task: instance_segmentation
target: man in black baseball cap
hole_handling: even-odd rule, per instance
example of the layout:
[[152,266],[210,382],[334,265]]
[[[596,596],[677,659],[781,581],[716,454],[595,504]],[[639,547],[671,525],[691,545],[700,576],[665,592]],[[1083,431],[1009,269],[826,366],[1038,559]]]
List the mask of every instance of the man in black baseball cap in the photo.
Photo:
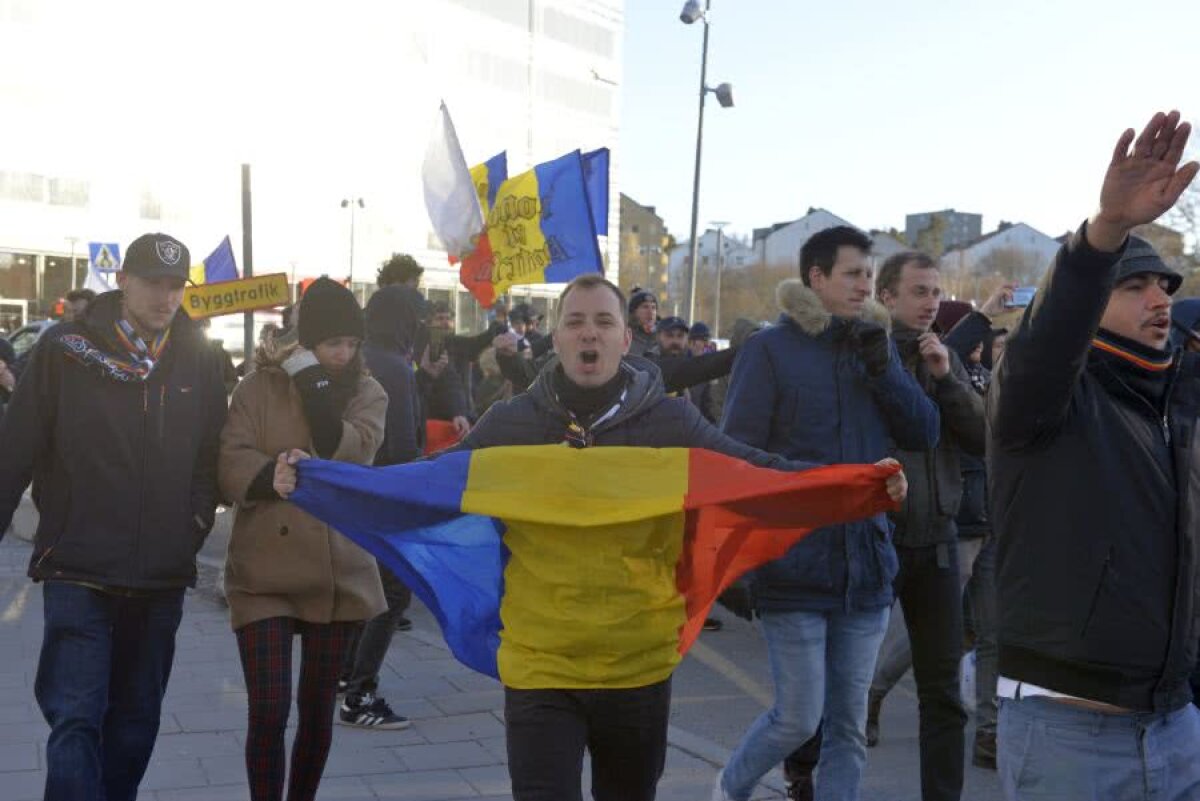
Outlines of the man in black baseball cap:
[[123,294],[122,301],[126,319],[143,338],[153,338],[167,329],[179,309],[190,270],[190,254],[186,246],[168,234],[154,233],[141,235],[129,245],[117,277],[118,284]]
[[689,326],[682,318],[674,316],[661,319],[656,326],[657,348],[659,354],[666,356],[682,356],[686,351]]
[[217,451],[227,406],[219,354],[186,315],[178,314],[190,263],[187,247],[166,234],[146,234],[129,245],[118,281],[121,290],[100,294],[81,317],[54,326],[39,339],[0,425],[0,534],[6,529],[32,476],[37,476],[39,520],[28,575],[42,584],[45,629],[33,692],[50,730],[46,748],[45,799],[134,799],[156,741],[186,587],[196,584],[195,555],[213,524],[217,499]]

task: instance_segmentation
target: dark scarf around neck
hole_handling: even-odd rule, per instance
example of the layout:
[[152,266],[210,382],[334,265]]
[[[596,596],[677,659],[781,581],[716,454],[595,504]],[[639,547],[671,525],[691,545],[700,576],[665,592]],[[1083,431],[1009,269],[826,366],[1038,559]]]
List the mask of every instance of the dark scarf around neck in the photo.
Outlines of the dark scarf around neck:
[[560,364],[553,372],[553,390],[559,401],[575,418],[581,424],[588,427],[595,418],[607,411],[618,402],[628,380],[628,375],[624,369],[619,369],[615,377],[599,387],[581,387],[570,380],[565,374]]
[[1099,329],[1093,340],[1090,359],[1109,371],[1128,387],[1149,402],[1161,412],[1174,358],[1172,351],[1153,348],[1104,329]]

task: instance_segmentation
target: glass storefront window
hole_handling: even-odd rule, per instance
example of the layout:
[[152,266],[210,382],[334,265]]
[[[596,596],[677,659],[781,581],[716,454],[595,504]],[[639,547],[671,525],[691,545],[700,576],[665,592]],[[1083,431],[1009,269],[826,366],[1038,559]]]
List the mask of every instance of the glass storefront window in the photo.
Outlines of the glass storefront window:
[[0,297],[14,299],[31,300],[35,298],[36,292],[36,258],[33,254],[12,252],[0,252]]

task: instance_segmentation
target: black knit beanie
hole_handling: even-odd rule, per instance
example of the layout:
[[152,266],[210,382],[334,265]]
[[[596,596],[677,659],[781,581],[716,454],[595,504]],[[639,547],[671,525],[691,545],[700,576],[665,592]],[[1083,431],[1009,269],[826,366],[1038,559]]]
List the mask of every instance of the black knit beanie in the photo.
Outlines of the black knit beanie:
[[633,317],[638,307],[644,303],[652,301],[656,302],[656,297],[652,291],[638,288],[631,295],[628,305],[628,313],[630,317]]
[[340,284],[326,277],[321,277],[312,283],[304,294],[300,303],[299,340],[301,345],[310,350],[325,340],[345,336],[364,338],[365,330],[363,313],[351,291]]

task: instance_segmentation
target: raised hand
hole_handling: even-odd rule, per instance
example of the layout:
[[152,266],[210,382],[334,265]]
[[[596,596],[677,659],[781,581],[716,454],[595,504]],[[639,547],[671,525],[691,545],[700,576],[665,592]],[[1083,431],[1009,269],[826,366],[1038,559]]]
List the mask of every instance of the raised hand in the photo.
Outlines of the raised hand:
[[1008,310],[1007,304],[1012,302],[1014,290],[1016,289],[1016,284],[1004,284],[995,291],[979,309],[980,313],[990,318],[994,318],[1003,314]]
[[1154,221],[1172,207],[1200,170],[1200,163],[1192,162],[1178,167],[1192,129],[1189,123],[1180,123],[1179,111],[1172,111],[1168,114],[1157,112],[1136,139],[1133,129],[1126,130],[1118,140],[1101,189],[1100,208],[1088,223],[1088,240],[1096,249],[1114,251],[1120,248],[1130,230],[1137,226]]
[[929,332],[919,337],[919,352],[925,362],[930,373],[934,378],[939,379],[945,377],[951,369],[948,349],[941,341],[937,334]]

